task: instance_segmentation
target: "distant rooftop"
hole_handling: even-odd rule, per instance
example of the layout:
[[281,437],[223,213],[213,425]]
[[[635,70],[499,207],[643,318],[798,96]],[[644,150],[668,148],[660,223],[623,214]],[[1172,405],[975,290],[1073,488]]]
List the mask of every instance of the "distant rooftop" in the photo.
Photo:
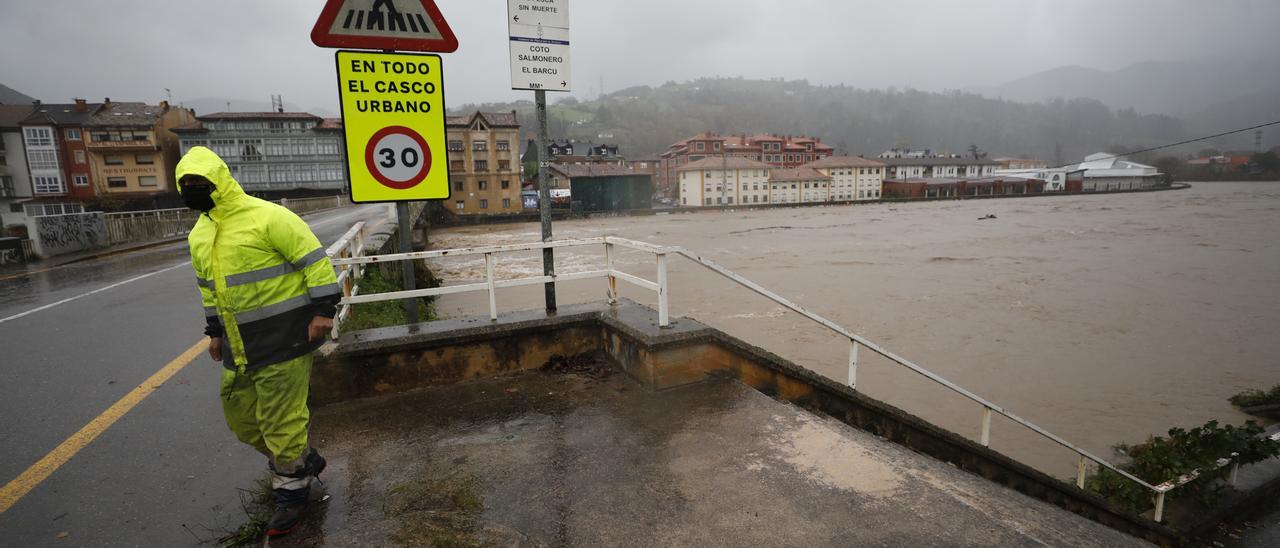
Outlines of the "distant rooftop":
[[102,105],[102,103],[79,102],[66,104],[50,104],[40,103],[35,105],[34,109],[28,117],[22,121],[23,125],[51,124],[56,125],[84,125]]
[[678,168],[677,171],[691,171],[725,169],[773,169],[773,166],[754,160],[747,158],[731,156],[725,157],[720,157],[710,157],[689,163]]
[[104,104],[87,122],[86,126],[111,127],[151,127],[157,124],[162,116],[169,110],[169,106],[166,102],[159,105],[150,105],[140,102],[113,102]]
[[481,120],[489,127],[504,128],[520,128],[520,123],[517,115],[514,111],[506,112],[489,112],[477,111],[467,115],[446,117],[446,126],[451,127],[467,127],[473,124],[477,118]]
[[825,168],[864,167],[886,167],[884,163],[877,161],[859,157],[843,156],[831,156],[814,161],[804,165],[806,167],[818,169]]
[[965,157],[936,157],[916,158],[917,157],[886,158],[882,157],[877,159],[889,166],[926,166],[949,165],[1000,165],[996,161],[988,159],[976,159]]
[[197,119],[203,121],[235,120],[252,119],[277,119],[300,120],[321,120],[320,116],[304,112],[284,112],[266,111],[264,112],[221,112],[198,116]]
[[629,167],[612,164],[599,163],[595,164],[590,163],[582,164],[565,164],[553,163],[550,168],[570,178],[591,177],[624,176],[634,175],[649,176],[648,172],[638,172]]
[[773,169],[770,174],[770,181],[775,181],[779,182],[786,181],[802,181],[825,180],[831,180],[831,177],[824,174],[810,167],[799,167],[801,168],[778,169]]
[[34,108],[31,104],[15,104],[11,105],[7,104],[0,104],[0,128],[16,128],[20,122],[27,118],[33,112]]

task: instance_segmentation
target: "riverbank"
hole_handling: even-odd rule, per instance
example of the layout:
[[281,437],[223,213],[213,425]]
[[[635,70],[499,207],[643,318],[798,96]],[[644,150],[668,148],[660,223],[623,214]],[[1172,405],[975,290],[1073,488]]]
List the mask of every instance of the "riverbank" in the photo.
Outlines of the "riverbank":
[[[1174,426],[1191,427],[1214,419],[1237,424],[1249,418],[1232,407],[1226,398],[1245,388],[1273,384],[1272,369],[1280,344],[1267,334],[1280,320],[1280,245],[1267,235],[1280,231],[1280,185],[1268,183],[1212,183],[1176,192],[1113,193],[1030,197],[1019,200],[969,200],[703,212],[699,215],[674,215],[659,222],[647,217],[590,218],[555,223],[557,239],[611,235],[692,249],[868,337],[1100,455],[1111,456],[1113,444],[1138,442]],[[672,313],[697,318],[836,379],[843,374],[847,346],[744,291],[677,261],[670,266]],[[971,406],[871,357],[859,366],[859,389],[959,433],[974,433],[981,427]],[[1074,458],[1060,449],[994,421],[992,442],[997,449],[1060,477],[1074,478]],[[539,236],[537,224],[448,228],[432,232],[433,248],[466,247],[536,241]],[[483,279],[483,260],[445,259],[431,265],[450,284]],[[436,302],[444,318],[485,314],[488,301],[482,296],[449,295]],[[503,290],[498,295],[503,310],[540,307],[541,287]],[[605,288],[589,281],[557,284],[561,303],[597,300]],[[499,278],[542,271],[538,253],[499,260]],[[601,258],[558,249],[558,273],[597,267]],[[653,276],[653,259],[619,254],[618,266],[637,275]],[[624,289],[623,296],[652,304],[650,294]]]

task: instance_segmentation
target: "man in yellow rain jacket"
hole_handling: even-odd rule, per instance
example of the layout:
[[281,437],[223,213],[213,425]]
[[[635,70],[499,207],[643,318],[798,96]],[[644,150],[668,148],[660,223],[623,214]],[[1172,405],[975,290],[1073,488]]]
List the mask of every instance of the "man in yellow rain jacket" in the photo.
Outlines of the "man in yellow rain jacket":
[[340,292],[333,269],[320,242],[301,219],[286,208],[245,194],[221,158],[205,147],[193,147],[177,165],[176,175],[185,204],[203,213],[187,238],[205,313],[210,356],[223,364],[221,395],[226,422],[238,438],[267,456],[273,479],[275,510],[267,529],[270,536],[284,535],[298,525],[306,506],[312,482],[324,468],[325,460],[309,445],[307,396],[313,353],[330,331]]

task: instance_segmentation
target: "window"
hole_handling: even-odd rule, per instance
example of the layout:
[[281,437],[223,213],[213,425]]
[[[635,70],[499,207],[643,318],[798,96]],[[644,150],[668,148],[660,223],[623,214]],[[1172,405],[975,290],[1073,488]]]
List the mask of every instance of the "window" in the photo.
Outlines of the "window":
[[51,146],[53,145],[51,128],[24,128],[24,134],[28,146]]
[[508,180],[502,180],[500,184],[500,188],[503,189],[509,189],[510,187],[510,181]]
[[73,175],[73,181],[74,185],[78,187],[83,187],[88,186],[88,177],[85,175]]
[[61,193],[65,192],[65,188],[60,177],[54,176],[33,176],[33,189],[35,193]]
[[104,158],[104,162],[106,165],[117,166],[123,165],[124,163],[123,157],[119,155],[106,155]]
[[69,128],[65,130],[65,136],[67,140],[72,140],[76,141],[81,140],[81,133],[80,129],[76,128]]
[[502,201],[502,208],[505,209],[510,209],[511,207],[511,202],[509,198],[503,198]]
[[457,180],[458,181],[454,181],[454,190],[457,191],[464,191],[465,189],[465,181]]
[[721,147],[721,143],[718,142],[713,144],[713,150],[718,151],[720,151]]
[[81,150],[75,150],[74,153],[75,162],[78,164],[85,164],[86,160],[85,152]]
[[510,171],[511,169],[510,160],[498,160],[498,171]]
[[154,164],[154,156],[150,154],[139,154],[135,156],[135,162],[140,165],[150,165]]
[[500,140],[496,142],[496,150],[501,151],[510,151],[510,142],[506,140]]
[[448,143],[448,151],[463,151],[463,141],[459,140],[450,140]]
[[488,164],[487,160],[474,160],[474,167],[475,171],[480,172],[488,172]]
[[336,139],[320,139],[316,141],[317,149],[317,154],[322,155],[335,155],[340,153],[340,141]]
[[450,168],[449,166],[450,171],[465,171],[465,162],[462,160],[451,160],[450,163]]
[[487,180],[486,182],[482,180],[477,182],[477,186],[478,190],[488,190]]
[[57,153],[52,150],[30,150],[28,154],[29,169],[33,170],[50,169],[59,169]]
[[705,198],[705,205],[711,205],[712,203],[711,198],[707,197],[709,198]]
[[466,209],[465,208],[465,201],[461,200],[455,202],[455,209],[460,210]]
[[108,188],[123,188],[127,187],[127,179],[123,177],[109,177],[107,180]]
[[[0,176],[0,197],[13,197],[15,193],[13,185],[12,177],[8,176]],[[18,212],[22,210],[19,207],[19,210],[13,212]]]
[[696,143],[696,150],[700,152],[705,151],[705,143],[701,142],[697,142],[699,143]]
[[479,208],[482,209],[488,209],[488,200],[486,199],[480,199],[479,202]]
[[7,157],[3,155],[0,155],[0,166],[6,166],[7,164]]
[[483,152],[488,150],[486,141],[473,141],[472,148],[473,152]]
[[140,186],[145,187],[158,187],[158,181],[156,176],[139,176],[138,181]]

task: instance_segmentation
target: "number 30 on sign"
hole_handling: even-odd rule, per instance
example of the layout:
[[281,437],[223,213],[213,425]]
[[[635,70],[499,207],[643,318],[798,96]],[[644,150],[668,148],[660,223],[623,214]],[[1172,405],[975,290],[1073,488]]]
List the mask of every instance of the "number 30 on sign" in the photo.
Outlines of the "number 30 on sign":
[[336,56],[352,202],[380,202],[448,199],[450,191],[445,144],[445,111],[440,57],[433,55],[399,54],[339,51]]

